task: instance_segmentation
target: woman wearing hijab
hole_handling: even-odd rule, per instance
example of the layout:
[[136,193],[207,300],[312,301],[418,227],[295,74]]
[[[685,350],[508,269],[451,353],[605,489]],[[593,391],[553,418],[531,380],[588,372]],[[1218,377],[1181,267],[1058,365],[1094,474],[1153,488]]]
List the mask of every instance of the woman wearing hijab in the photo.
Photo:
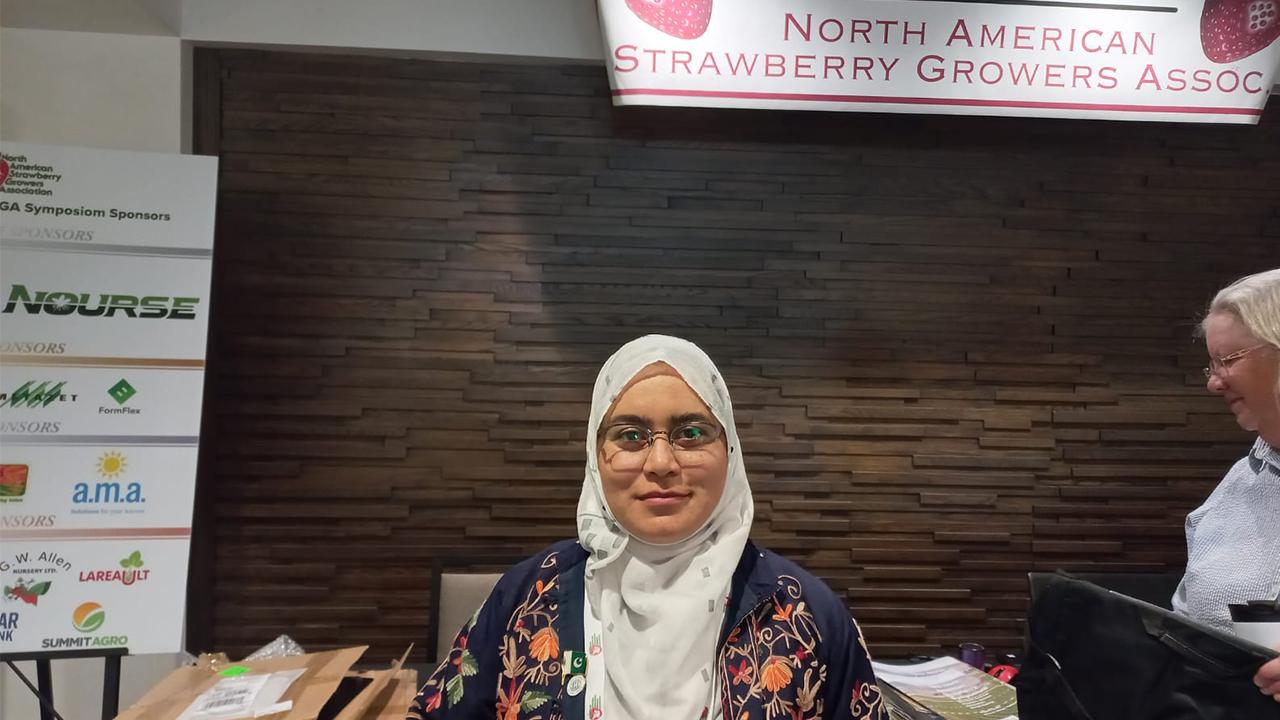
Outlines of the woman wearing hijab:
[[709,356],[687,341],[655,334],[626,343],[603,366],[595,383],[586,441],[586,472],[577,512],[578,539],[555,544],[510,570],[460,633],[448,657],[424,684],[408,715],[413,720],[498,718],[502,720],[674,720],[783,718],[813,720],[883,720],[887,718],[862,636],[843,603],[826,585],[790,562],[749,542],[753,503],[727,388]]
[[[1280,268],[1244,277],[1217,293],[1201,325],[1210,359],[1205,371],[1207,390],[1224,397],[1241,428],[1258,434],[1251,451],[1235,464],[1203,505],[1189,514],[1185,522],[1188,553],[1187,569],[1173,599],[1173,610],[1229,632],[1233,629],[1227,604],[1280,597]],[[1253,680],[1260,690],[1280,701],[1280,659],[1265,664]]]

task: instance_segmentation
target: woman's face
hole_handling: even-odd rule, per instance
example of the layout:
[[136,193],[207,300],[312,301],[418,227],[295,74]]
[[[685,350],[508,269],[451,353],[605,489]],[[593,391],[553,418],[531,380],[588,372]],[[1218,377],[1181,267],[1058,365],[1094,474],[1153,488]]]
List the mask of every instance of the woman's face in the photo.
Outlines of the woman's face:
[[[601,425],[598,443],[598,461],[605,498],[614,516],[629,533],[650,544],[671,544],[693,535],[709,519],[725,490],[728,462],[727,447],[720,424],[694,391],[667,365],[646,367],[620,396]],[[649,443],[646,430],[654,433],[653,443]]]
[[1220,312],[1209,315],[1203,323],[1207,348],[1214,370],[1205,384],[1210,391],[1223,397],[1234,414],[1239,425],[1244,429],[1257,432],[1270,442],[1280,431],[1280,407],[1276,392],[1280,367],[1277,362],[1276,349],[1270,346],[1258,348],[1222,366],[1215,359],[1266,344],[1247,331],[1244,325],[1231,313]]

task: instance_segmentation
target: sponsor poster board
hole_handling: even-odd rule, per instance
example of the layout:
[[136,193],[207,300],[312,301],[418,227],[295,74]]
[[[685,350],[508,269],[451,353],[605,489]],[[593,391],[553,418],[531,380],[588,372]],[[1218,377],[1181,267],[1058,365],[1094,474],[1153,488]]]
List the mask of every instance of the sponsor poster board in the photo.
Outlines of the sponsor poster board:
[[767,0],[600,0],[599,7],[614,104],[1026,116],[1189,122],[1257,123],[1273,86],[1280,55],[1280,4],[1259,0],[1002,0],[990,3],[923,0],[799,0],[782,3]]
[[181,651],[208,321],[217,165],[215,158],[11,143],[0,144],[0,654],[124,648],[135,654]]

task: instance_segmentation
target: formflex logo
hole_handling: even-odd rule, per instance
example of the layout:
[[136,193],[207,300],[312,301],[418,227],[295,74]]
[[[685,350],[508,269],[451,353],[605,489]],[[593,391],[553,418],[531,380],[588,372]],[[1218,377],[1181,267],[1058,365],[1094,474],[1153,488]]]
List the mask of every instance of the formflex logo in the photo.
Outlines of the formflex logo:
[[125,405],[138,391],[130,385],[126,379],[122,379],[108,389],[108,394],[120,405]]
[[66,381],[41,381],[29,380],[11,392],[5,393],[0,393],[0,407],[29,408],[40,408],[47,407],[56,402],[73,402],[78,399],[78,395],[64,392]]
[[72,624],[77,631],[84,633],[91,633],[101,628],[106,618],[106,613],[100,604],[93,602],[85,602],[75,608],[72,615]]
[[196,318],[196,307],[201,299],[194,297],[77,292],[64,290],[33,290],[22,284],[13,284],[10,288],[7,302],[1,312],[6,314],[20,312],[58,316],[76,315],[90,317],[120,317],[146,319],[190,320]]
[[107,394],[116,402],[117,407],[99,406],[99,414],[112,414],[117,415],[121,414],[136,415],[142,412],[137,408],[127,406],[128,402],[139,392],[127,380],[123,378],[107,390]]

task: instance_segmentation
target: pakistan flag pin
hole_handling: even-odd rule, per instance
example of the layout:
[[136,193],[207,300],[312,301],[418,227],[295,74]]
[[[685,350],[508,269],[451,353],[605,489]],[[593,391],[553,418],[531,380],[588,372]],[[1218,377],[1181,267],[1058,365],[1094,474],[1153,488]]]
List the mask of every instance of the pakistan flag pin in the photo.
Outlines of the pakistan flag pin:
[[587,655],[585,652],[573,651],[566,651],[564,654],[564,672],[568,675],[585,675],[587,668]]

